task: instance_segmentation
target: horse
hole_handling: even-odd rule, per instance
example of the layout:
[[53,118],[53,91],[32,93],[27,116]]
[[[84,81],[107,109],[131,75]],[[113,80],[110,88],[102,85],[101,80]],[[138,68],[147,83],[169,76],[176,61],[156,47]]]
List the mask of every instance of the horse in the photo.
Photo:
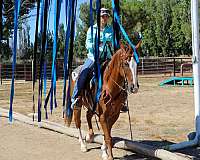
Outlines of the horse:
[[[128,93],[126,92],[133,93],[137,93],[139,87],[138,83],[137,70],[137,63],[133,55],[133,51],[130,45],[125,48],[124,45],[120,45],[121,47],[112,57],[103,74],[103,82],[101,94],[99,100],[97,104],[95,113],[93,111],[94,99],[95,91],[95,87],[91,87],[91,85],[87,82],[85,89],[83,89],[81,93],[81,97],[74,107],[73,114],[76,127],[79,132],[79,140],[81,144],[81,151],[85,152],[87,151],[87,147],[82,135],[81,130],[81,109],[84,105],[87,109],[86,116],[89,129],[89,132],[85,138],[86,142],[92,142],[94,137],[94,133],[91,120],[94,114],[96,113],[99,118],[100,123],[104,134],[104,140],[103,144],[101,148],[103,153],[101,157],[105,160],[113,160],[112,145],[111,129],[113,125],[117,120],[120,114],[120,109],[124,106],[127,99]],[[68,118],[67,121],[69,126],[72,119]]]

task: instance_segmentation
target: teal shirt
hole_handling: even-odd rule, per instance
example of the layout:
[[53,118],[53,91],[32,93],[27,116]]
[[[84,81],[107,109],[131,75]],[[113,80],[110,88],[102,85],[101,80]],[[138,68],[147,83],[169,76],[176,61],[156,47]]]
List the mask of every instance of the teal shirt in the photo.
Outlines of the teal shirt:
[[[88,29],[87,34],[86,43],[86,47],[88,51],[87,57],[93,61],[94,61],[94,57],[95,51],[94,53],[95,42],[94,44],[95,40],[95,36],[98,29],[97,24],[96,24],[94,25],[93,26],[93,38],[92,40],[91,31],[91,27]],[[107,43],[107,41],[112,43],[113,39],[113,31],[111,26],[107,25],[101,32],[100,30],[100,42],[104,44],[106,41]],[[99,58],[103,58],[104,55],[102,54],[103,50],[103,44],[99,49],[101,57]],[[107,52],[107,58],[110,58],[111,60],[111,56],[112,56],[109,50]]]

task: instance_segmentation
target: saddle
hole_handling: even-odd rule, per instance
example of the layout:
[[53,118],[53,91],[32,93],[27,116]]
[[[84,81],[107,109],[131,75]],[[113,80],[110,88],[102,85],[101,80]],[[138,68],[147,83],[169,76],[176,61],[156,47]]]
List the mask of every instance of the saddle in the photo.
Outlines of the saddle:
[[[84,89],[87,89],[87,86],[90,85],[90,89],[94,87],[95,85],[95,67],[92,67],[92,69],[90,69],[88,75],[87,73],[87,77],[85,83],[84,85],[83,83]],[[81,72],[81,69],[83,65],[81,65],[77,67],[72,73],[72,80],[75,81],[76,81],[79,76]],[[103,74],[107,66],[110,61],[111,60],[107,60],[103,62],[102,62],[100,66],[101,73],[101,77],[103,78]]]
[[[91,67],[93,68],[89,70],[89,71],[86,78],[85,84],[80,84],[84,86],[83,87],[81,91],[82,96],[81,96],[83,101],[85,102],[84,104],[85,106],[89,106],[89,107],[95,114],[96,107],[95,103],[96,99],[95,92],[96,94],[97,85],[95,75],[95,67]],[[79,76],[80,76],[82,65],[79,65],[72,73],[72,77],[73,81],[76,81]],[[103,74],[105,70],[107,65],[108,65],[109,61],[108,60],[103,63],[102,63],[100,67],[101,69],[101,76],[103,79]]]

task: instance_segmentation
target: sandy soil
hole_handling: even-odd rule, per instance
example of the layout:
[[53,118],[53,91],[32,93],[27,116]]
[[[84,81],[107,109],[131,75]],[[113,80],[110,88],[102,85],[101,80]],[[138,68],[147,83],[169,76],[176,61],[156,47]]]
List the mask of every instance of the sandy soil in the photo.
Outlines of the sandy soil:
[[[12,125],[8,124],[8,120],[2,117],[0,121],[1,123],[0,142],[0,160],[37,160],[35,159],[43,160],[73,160],[77,159],[86,160],[101,160],[100,153],[101,155],[100,145],[96,144],[88,144],[89,152],[85,153],[80,152],[80,145],[78,144],[78,140],[68,136],[50,131],[21,123],[15,121]],[[118,149],[114,149],[115,158],[129,159],[135,155],[130,152]]]
[[[147,141],[158,142],[168,141],[169,142],[179,142],[187,139],[187,134],[194,130],[194,108],[193,87],[187,86],[182,87],[180,86],[170,86],[160,87],[159,83],[167,77],[139,77],[140,87],[138,94],[132,95],[129,96],[129,104],[133,134],[134,139]],[[99,146],[95,146],[91,151],[85,154],[82,154],[77,143],[77,139],[73,139],[65,136],[31,127],[16,123],[11,126],[7,124],[5,120],[2,120],[3,124],[0,124],[0,129],[4,132],[0,132],[0,141],[5,143],[3,146],[0,142],[0,159],[5,159],[7,152],[9,155],[8,159],[33,159],[41,157],[40,159],[50,159],[55,155],[57,155],[59,159],[63,159],[67,157],[71,159],[88,159],[88,160],[92,157],[100,157],[100,151]],[[32,87],[31,82],[16,81],[15,86],[15,97],[13,107],[14,111],[27,115],[32,112]],[[122,113],[119,119],[115,124],[112,132],[114,136],[120,136],[130,138],[129,125],[128,117],[127,113]],[[64,124],[62,117],[62,80],[57,83],[57,92],[58,108],[54,109],[53,114],[49,116],[49,120],[63,124]],[[10,81],[4,81],[2,86],[0,86],[0,107],[9,109]],[[125,151],[116,151],[114,153],[115,157],[123,157],[129,153]],[[85,112],[83,109],[82,116],[82,127],[85,131],[87,128],[85,117]],[[96,132],[99,132],[97,128],[94,122],[94,128]],[[13,144],[19,144],[16,150]],[[137,159],[133,154],[131,159]],[[13,152],[14,157],[8,153]],[[45,157],[50,154],[50,158]],[[5,154],[1,154],[3,150]],[[38,153],[42,153],[40,157]],[[74,127],[74,122],[71,126]],[[28,151],[24,150],[25,147]],[[53,146],[51,148],[47,146]],[[42,150],[46,148],[48,150]],[[55,152],[58,154],[53,154]]]

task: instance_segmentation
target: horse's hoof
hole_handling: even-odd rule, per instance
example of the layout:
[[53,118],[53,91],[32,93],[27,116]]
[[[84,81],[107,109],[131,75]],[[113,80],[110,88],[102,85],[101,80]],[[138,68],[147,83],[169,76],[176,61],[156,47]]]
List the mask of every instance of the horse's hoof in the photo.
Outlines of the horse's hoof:
[[108,155],[105,153],[103,153],[102,156],[102,160],[108,160]]
[[113,157],[109,157],[108,160],[113,160]]
[[87,146],[85,145],[81,145],[81,151],[84,153],[88,151],[87,148]]
[[94,134],[87,134],[85,138],[86,140],[86,142],[91,143],[94,141]]

